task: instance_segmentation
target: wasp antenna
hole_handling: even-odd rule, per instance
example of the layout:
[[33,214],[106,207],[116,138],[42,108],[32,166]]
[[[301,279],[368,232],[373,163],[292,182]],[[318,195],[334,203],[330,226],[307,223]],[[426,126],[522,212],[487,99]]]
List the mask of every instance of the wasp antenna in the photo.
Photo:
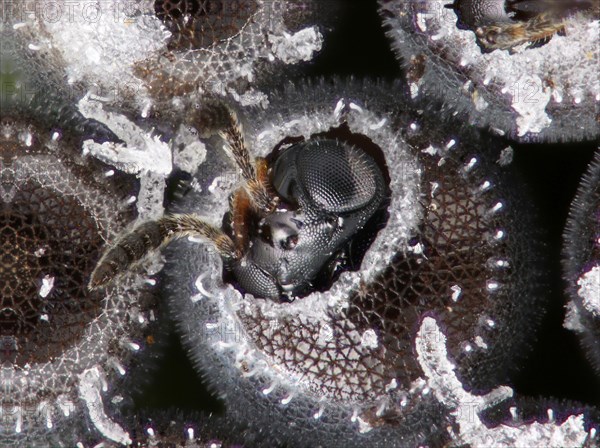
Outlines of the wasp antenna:
[[164,230],[167,236],[163,242],[165,244],[176,238],[189,237],[200,237],[212,242],[220,255],[227,263],[240,258],[241,254],[237,251],[233,240],[219,228],[204,221],[194,214],[177,214],[175,215],[168,215],[162,218],[158,221]]
[[244,135],[243,128],[235,111],[230,110],[230,124],[220,131],[221,136],[226,142],[225,149],[235,162],[241,171],[246,183],[246,189],[255,208],[268,213],[272,211],[277,202],[275,196],[269,187],[268,174],[268,165],[265,159],[259,158],[253,163],[251,159]]
[[272,189],[270,180],[269,179],[269,168],[266,159],[262,158],[257,158],[255,162],[256,170],[256,178],[248,181],[246,185],[246,190],[250,197],[255,208],[266,213],[271,213],[278,204],[279,203],[279,199]]
[[139,226],[119,239],[114,246],[105,252],[92,273],[88,286],[90,290],[106,285],[119,275],[141,260],[144,256],[175,239],[189,236],[202,237],[212,242],[225,262],[229,262],[240,257],[235,245],[231,239],[220,229],[203,221],[195,215],[182,214],[180,215],[168,215],[157,220],[144,223]]
[[510,50],[519,45],[526,43],[539,43],[549,40],[554,35],[564,31],[564,21],[558,20],[549,13],[542,13],[526,22],[510,23],[501,23],[479,27],[476,32],[482,43],[490,50]]
[[256,178],[256,171],[251,159],[244,135],[243,127],[235,111],[229,109],[229,123],[218,133],[226,141],[225,149],[240,169],[245,180],[249,181]]
[[216,134],[229,125],[231,121],[230,114],[230,108],[220,99],[211,97],[207,97],[197,104],[187,118],[187,122],[192,125],[198,132],[201,137],[209,137]]

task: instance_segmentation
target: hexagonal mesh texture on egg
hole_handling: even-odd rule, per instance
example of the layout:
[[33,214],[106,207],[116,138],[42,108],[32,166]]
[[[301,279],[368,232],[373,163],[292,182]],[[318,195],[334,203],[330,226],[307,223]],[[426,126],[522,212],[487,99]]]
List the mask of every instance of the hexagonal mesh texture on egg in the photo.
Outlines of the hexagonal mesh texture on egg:
[[231,37],[240,32],[243,27],[257,10],[258,6],[253,0],[236,0],[224,1],[202,0],[156,0],[154,4],[157,17],[161,19],[172,34],[169,44],[170,49],[191,49],[206,48],[217,42]]
[[0,269],[0,335],[2,342],[0,360],[23,366],[28,363],[47,362],[58,356],[82,336],[85,326],[101,312],[101,296],[87,291],[85,285],[110,228],[123,221],[124,216],[110,208],[111,192],[97,182],[90,173],[71,162],[63,153],[62,158],[21,148],[21,155],[15,158],[15,142],[3,141],[0,147],[0,247],[2,262]]

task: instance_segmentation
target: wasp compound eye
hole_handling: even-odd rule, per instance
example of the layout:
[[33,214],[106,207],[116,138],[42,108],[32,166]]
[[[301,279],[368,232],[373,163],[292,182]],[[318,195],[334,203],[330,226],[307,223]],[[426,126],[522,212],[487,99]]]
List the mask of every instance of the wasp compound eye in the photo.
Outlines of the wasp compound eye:
[[597,39],[600,22],[600,4],[597,0],[556,2],[544,0],[510,1],[506,0],[457,0],[453,2],[423,1],[380,0],[380,13],[398,58],[403,61],[407,81],[413,98],[425,101],[436,99],[446,103],[450,111],[465,114],[472,124],[521,141],[569,141],[591,139],[598,137],[597,110],[600,99],[600,82],[597,68],[600,56]]
[[583,346],[597,372],[600,372],[600,352],[597,347],[600,339],[600,156],[597,152],[595,157],[583,178],[572,204],[564,235],[563,265],[564,271],[564,277],[567,283],[567,292],[570,299],[567,311],[566,327],[580,334]]
[[336,213],[347,213],[361,209],[373,202],[378,203],[383,195],[383,176],[373,159],[366,153],[359,149],[334,140],[321,140],[317,139],[290,147],[277,160],[273,169],[273,182],[275,189],[287,199],[291,195],[280,193],[284,191],[289,192],[293,185],[299,190],[291,194],[296,201],[299,196],[313,203],[315,207],[325,212]]
[[331,8],[322,6],[314,0],[279,0],[273,1],[251,0],[158,0],[135,2],[124,1],[88,3],[53,2],[30,8],[21,4],[23,10],[17,15],[15,33],[28,40],[39,51],[53,50],[52,63],[69,73],[70,84],[82,86],[111,106],[148,116],[160,115],[162,120],[170,113],[185,115],[191,102],[196,101],[204,94],[230,94],[243,104],[266,104],[267,91],[257,86],[272,81],[288,66],[310,61],[322,47],[325,30],[324,21]]
[[[273,95],[269,111],[248,111],[245,137],[254,154],[266,158],[280,202],[271,223],[256,226],[271,236],[265,240],[251,236],[252,227],[239,226],[233,216],[232,235],[245,228],[251,252],[256,244],[275,245],[280,236],[299,235],[308,222],[303,207],[319,213],[355,214],[379,196],[378,169],[385,185],[384,213],[362,229],[370,234],[361,244],[354,233],[348,257],[362,248],[362,255],[354,268],[342,271],[326,289],[312,285],[304,297],[291,301],[273,301],[243,293],[231,276],[223,277],[221,255],[214,252],[213,245],[180,240],[167,247],[163,286],[171,308],[196,367],[225,401],[226,413],[232,424],[258,429],[285,444],[305,446],[384,446],[387,440],[401,440],[409,445],[450,443],[454,436],[445,429],[457,423],[452,413],[457,404],[440,389],[453,390],[486,406],[495,400],[507,398],[510,388],[494,389],[505,381],[543,313],[538,266],[540,253],[539,237],[528,210],[526,190],[504,164],[511,152],[500,142],[481,137],[477,131],[438,119],[436,111],[418,111],[389,97],[390,84],[321,82]],[[175,198],[173,212],[197,213],[209,222],[219,222],[228,209],[227,200],[240,180],[219,151],[207,151],[207,160],[197,168],[197,187]],[[344,220],[323,219],[335,232],[344,227]],[[322,256],[313,245],[312,257]],[[266,282],[272,275],[262,268]],[[248,260],[247,266],[257,266],[256,260]],[[296,210],[302,216],[285,215]]]

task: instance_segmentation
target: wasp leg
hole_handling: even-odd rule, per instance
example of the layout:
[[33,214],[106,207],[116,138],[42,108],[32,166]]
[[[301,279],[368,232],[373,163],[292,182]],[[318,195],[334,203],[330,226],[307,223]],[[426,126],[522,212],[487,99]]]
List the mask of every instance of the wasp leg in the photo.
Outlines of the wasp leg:
[[180,215],[168,215],[157,220],[144,223],[139,226],[119,239],[114,246],[105,252],[92,273],[88,288],[92,290],[107,284],[120,274],[126,271],[150,252],[175,239],[189,236],[202,237],[212,242],[226,264],[240,258],[241,254],[230,237],[225,234],[222,230],[203,221],[195,215],[182,214]]
[[250,155],[243,131],[243,128],[235,112],[230,110],[230,124],[223,129],[219,133],[226,143],[225,149],[239,167],[246,182],[246,189],[250,197],[255,208],[264,212],[270,213],[277,204],[276,196],[269,186],[267,171],[268,168],[265,160],[261,158],[257,159],[255,165],[251,160]]
[[539,43],[548,40],[554,35],[558,33],[564,32],[564,22],[549,14],[541,14],[529,20],[516,23],[501,23],[493,25],[478,27],[476,33],[481,43],[489,50],[509,50],[523,43]]

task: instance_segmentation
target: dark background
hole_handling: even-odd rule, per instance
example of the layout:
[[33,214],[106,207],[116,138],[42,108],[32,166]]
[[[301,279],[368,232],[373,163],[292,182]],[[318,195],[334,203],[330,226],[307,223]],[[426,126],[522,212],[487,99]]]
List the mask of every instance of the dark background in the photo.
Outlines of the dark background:
[[[575,335],[562,327],[566,298],[561,273],[561,256],[562,234],[570,205],[581,177],[590,161],[597,146],[596,142],[565,144],[511,144],[515,150],[513,166],[523,174],[533,193],[533,201],[540,214],[546,235],[549,255],[550,283],[548,289],[549,309],[543,321],[542,330],[537,341],[532,341],[534,348],[531,354],[525,361],[521,373],[513,379],[513,386],[518,394],[575,400],[588,404],[600,404],[600,383],[586,360]],[[341,0],[333,30],[326,38],[324,48],[307,71],[308,76],[353,76],[359,79],[365,77],[393,80],[401,75],[399,64],[392,53],[380,21],[375,0]],[[183,409],[200,409],[219,412],[223,407],[209,395],[193,370],[176,336],[171,336],[165,356],[152,380],[137,399],[138,406],[154,408],[174,406]]]

